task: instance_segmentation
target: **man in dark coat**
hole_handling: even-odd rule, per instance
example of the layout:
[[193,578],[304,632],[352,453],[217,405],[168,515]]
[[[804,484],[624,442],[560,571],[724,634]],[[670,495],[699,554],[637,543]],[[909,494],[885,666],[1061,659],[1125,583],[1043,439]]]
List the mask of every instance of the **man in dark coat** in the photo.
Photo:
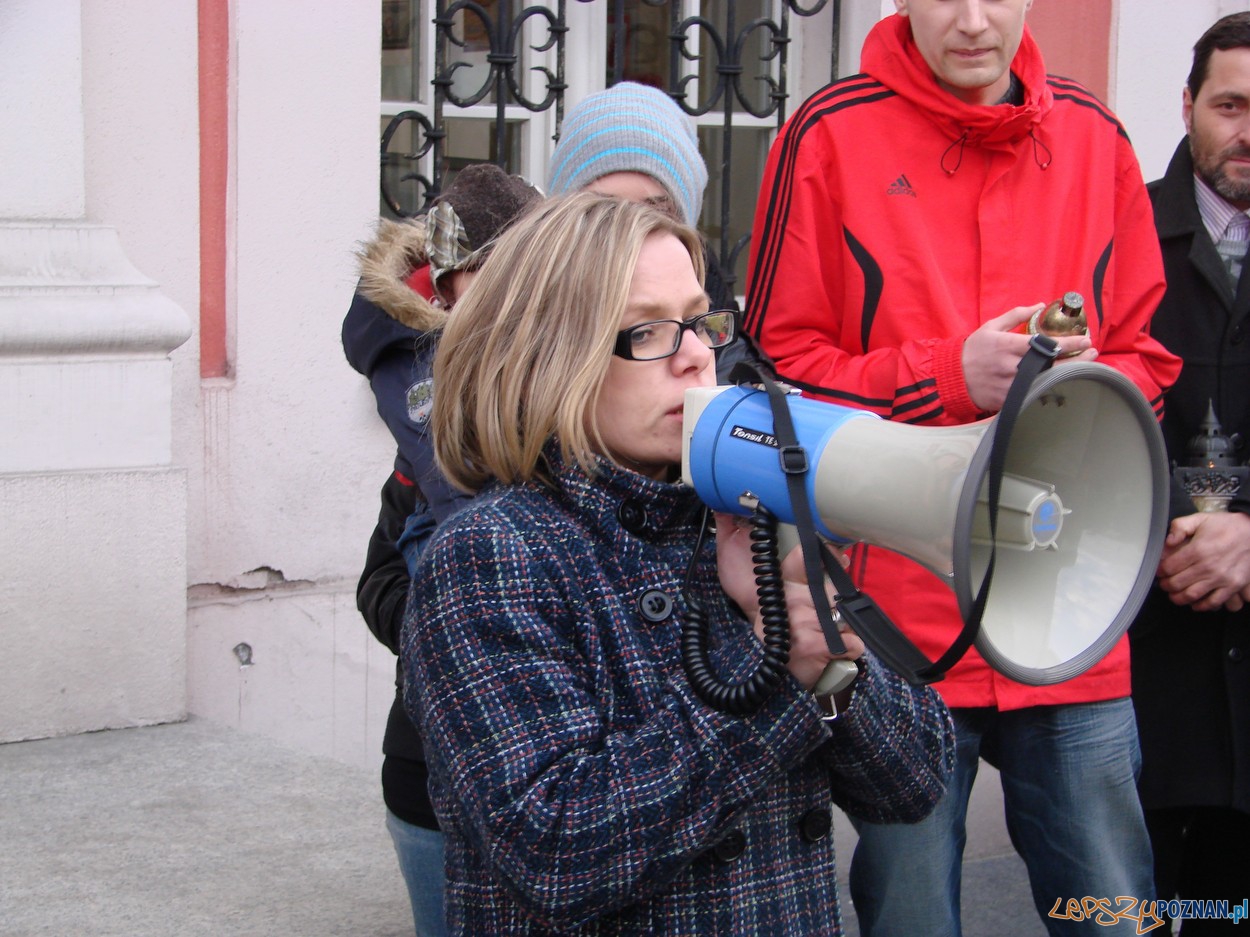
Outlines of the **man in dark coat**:
[[[1140,791],[1152,840],[1158,898],[1227,899],[1231,909],[1250,893],[1250,615],[1250,499],[1245,485],[1224,510],[1200,512],[1180,484],[1175,484],[1171,524],[1157,584],[1131,632],[1133,692],[1143,753]],[[1222,18],[1199,40],[1182,100],[1186,132],[1163,178],[1150,185],[1168,288],[1153,320],[1152,334],[1185,361],[1182,373],[1168,395],[1163,428],[1171,461],[1184,465],[1189,441],[1200,434],[1210,406],[1234,444],[1233,462],[1245,463],[1250,418],[1250,274],[1243,272],[1250,222],[1250,12]],[[1180,932],[1188,937],[1232,927],[1232,921],[1188,919]]]

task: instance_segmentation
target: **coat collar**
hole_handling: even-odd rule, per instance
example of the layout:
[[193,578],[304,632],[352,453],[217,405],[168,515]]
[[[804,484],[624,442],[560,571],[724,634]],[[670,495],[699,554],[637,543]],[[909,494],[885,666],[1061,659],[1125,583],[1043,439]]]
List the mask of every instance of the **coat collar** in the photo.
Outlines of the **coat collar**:
[[1164,176],[1156,183],[1157,193],[1154,200],[1156,226],[1160,239],[1189,235],[1205,230],[1195,197],[1193,175],[1194,169],[1187,136],[1181,140],[1170,161]]
[[545,447],[544,453],[559,495],[569,503],[571,508],[593,526],[606,530],[624,529],[634,535],[653,540],[674,526],[684,526],[697,522],[702,506],[693,489],[679,482],[669,483],[653,480],[602,458],[597,460],[592,476],[577,466],[564,463],[558,444],[553,441]]
[[1227,272],[1204,225],[1197,203],[1194,188],[1194,168],[1187,135],[1180,142],[1162,179],[1152,185],[1156,228],[1162,245],[1171,240],[1189,239],[1188,260],[1200,276],[1204,279],[1226,307],[1231,309],[1239,297],[1244,306],[1248,298],[1245,294],[1250,290],[1250,277],[1243,275],[1236,297],[1230,284]]
[[376,236],[359,250],[360,280],[358,291],[398,322],[418,332],[438,330],[446,323],[447,312],[433,301],[433,288],[427,276],[416,278],[420,285],[410,281],[418,271],[427,266],[424,219],[393,222],[385,219],[380,222]]

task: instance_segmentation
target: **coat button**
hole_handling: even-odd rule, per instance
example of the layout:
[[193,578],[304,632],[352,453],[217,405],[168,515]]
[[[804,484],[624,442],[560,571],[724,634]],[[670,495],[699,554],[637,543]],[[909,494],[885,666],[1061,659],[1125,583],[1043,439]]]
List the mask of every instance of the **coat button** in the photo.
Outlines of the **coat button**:
[[1238,647],[1233,647],[1228,650],[1227,655],[1229,661],[1233,663],[1240,663],[1244,657],[1242,650]]
[[725,863],[730,863],[737,859],[746,851],[746,836],[740,829],[733,829],[713,846],[713,854],[718,861]]
[[618,520],[627,531],[636,535],[640,534],[645,528],[647,521],[647,516],[645,508],[637,502],[630,500],[625,500],[619,507],[617,513]]
[[1237,326],[1232,331],[1230,335],[1230,343],[1233,345],[1237,345],[1241,344],[1244,338],[1244,331],[1241,326]]
[[659,622],[667,619],[671,614],[673,606],[673,601],[666,593],[655,589],[649,589],[638,600],[638,608],[643,617],[650,622]]
[[822,808],[814,808],[803,815],[800,821],[801,836],[809,842],[818,842],[828,835],[832,826],[832,818],[829,810]]

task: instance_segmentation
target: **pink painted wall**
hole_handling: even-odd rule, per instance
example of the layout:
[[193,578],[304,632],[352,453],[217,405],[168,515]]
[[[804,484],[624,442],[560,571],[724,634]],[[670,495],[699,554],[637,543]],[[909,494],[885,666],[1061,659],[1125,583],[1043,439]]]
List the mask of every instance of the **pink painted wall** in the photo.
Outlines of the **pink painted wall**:
[[1043,53],[1049,73],[1078,80],[1105,102],[1109,97],[1109,58],[1111,46],[1112,0],[1036,0],[1028,14],[1028,23]]

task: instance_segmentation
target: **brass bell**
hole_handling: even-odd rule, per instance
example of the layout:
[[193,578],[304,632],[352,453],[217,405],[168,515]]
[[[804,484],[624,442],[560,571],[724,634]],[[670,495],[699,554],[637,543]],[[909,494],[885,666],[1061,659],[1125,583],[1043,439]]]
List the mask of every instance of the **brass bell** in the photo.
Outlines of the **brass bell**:
[[[1027,331],[1029,335],[1042,334],[1055,338],[1076,335],[1084,335],[1088,333],[1083,297],[1074,290],[1065,293],[1061,299],[1054,300],[1030,318],[1027,325]],[[1069,356],[1080,352],[1067,352],[1062,357]]]
[[1032,316],[1028,324],[1028,334],[1043,334],[1053,337],[1087,334],[1087,323],[1085,314],[1083,297],[1077,292],[1071,291],[1064,294],[1062,298],[1051,302],[1042,310]]

